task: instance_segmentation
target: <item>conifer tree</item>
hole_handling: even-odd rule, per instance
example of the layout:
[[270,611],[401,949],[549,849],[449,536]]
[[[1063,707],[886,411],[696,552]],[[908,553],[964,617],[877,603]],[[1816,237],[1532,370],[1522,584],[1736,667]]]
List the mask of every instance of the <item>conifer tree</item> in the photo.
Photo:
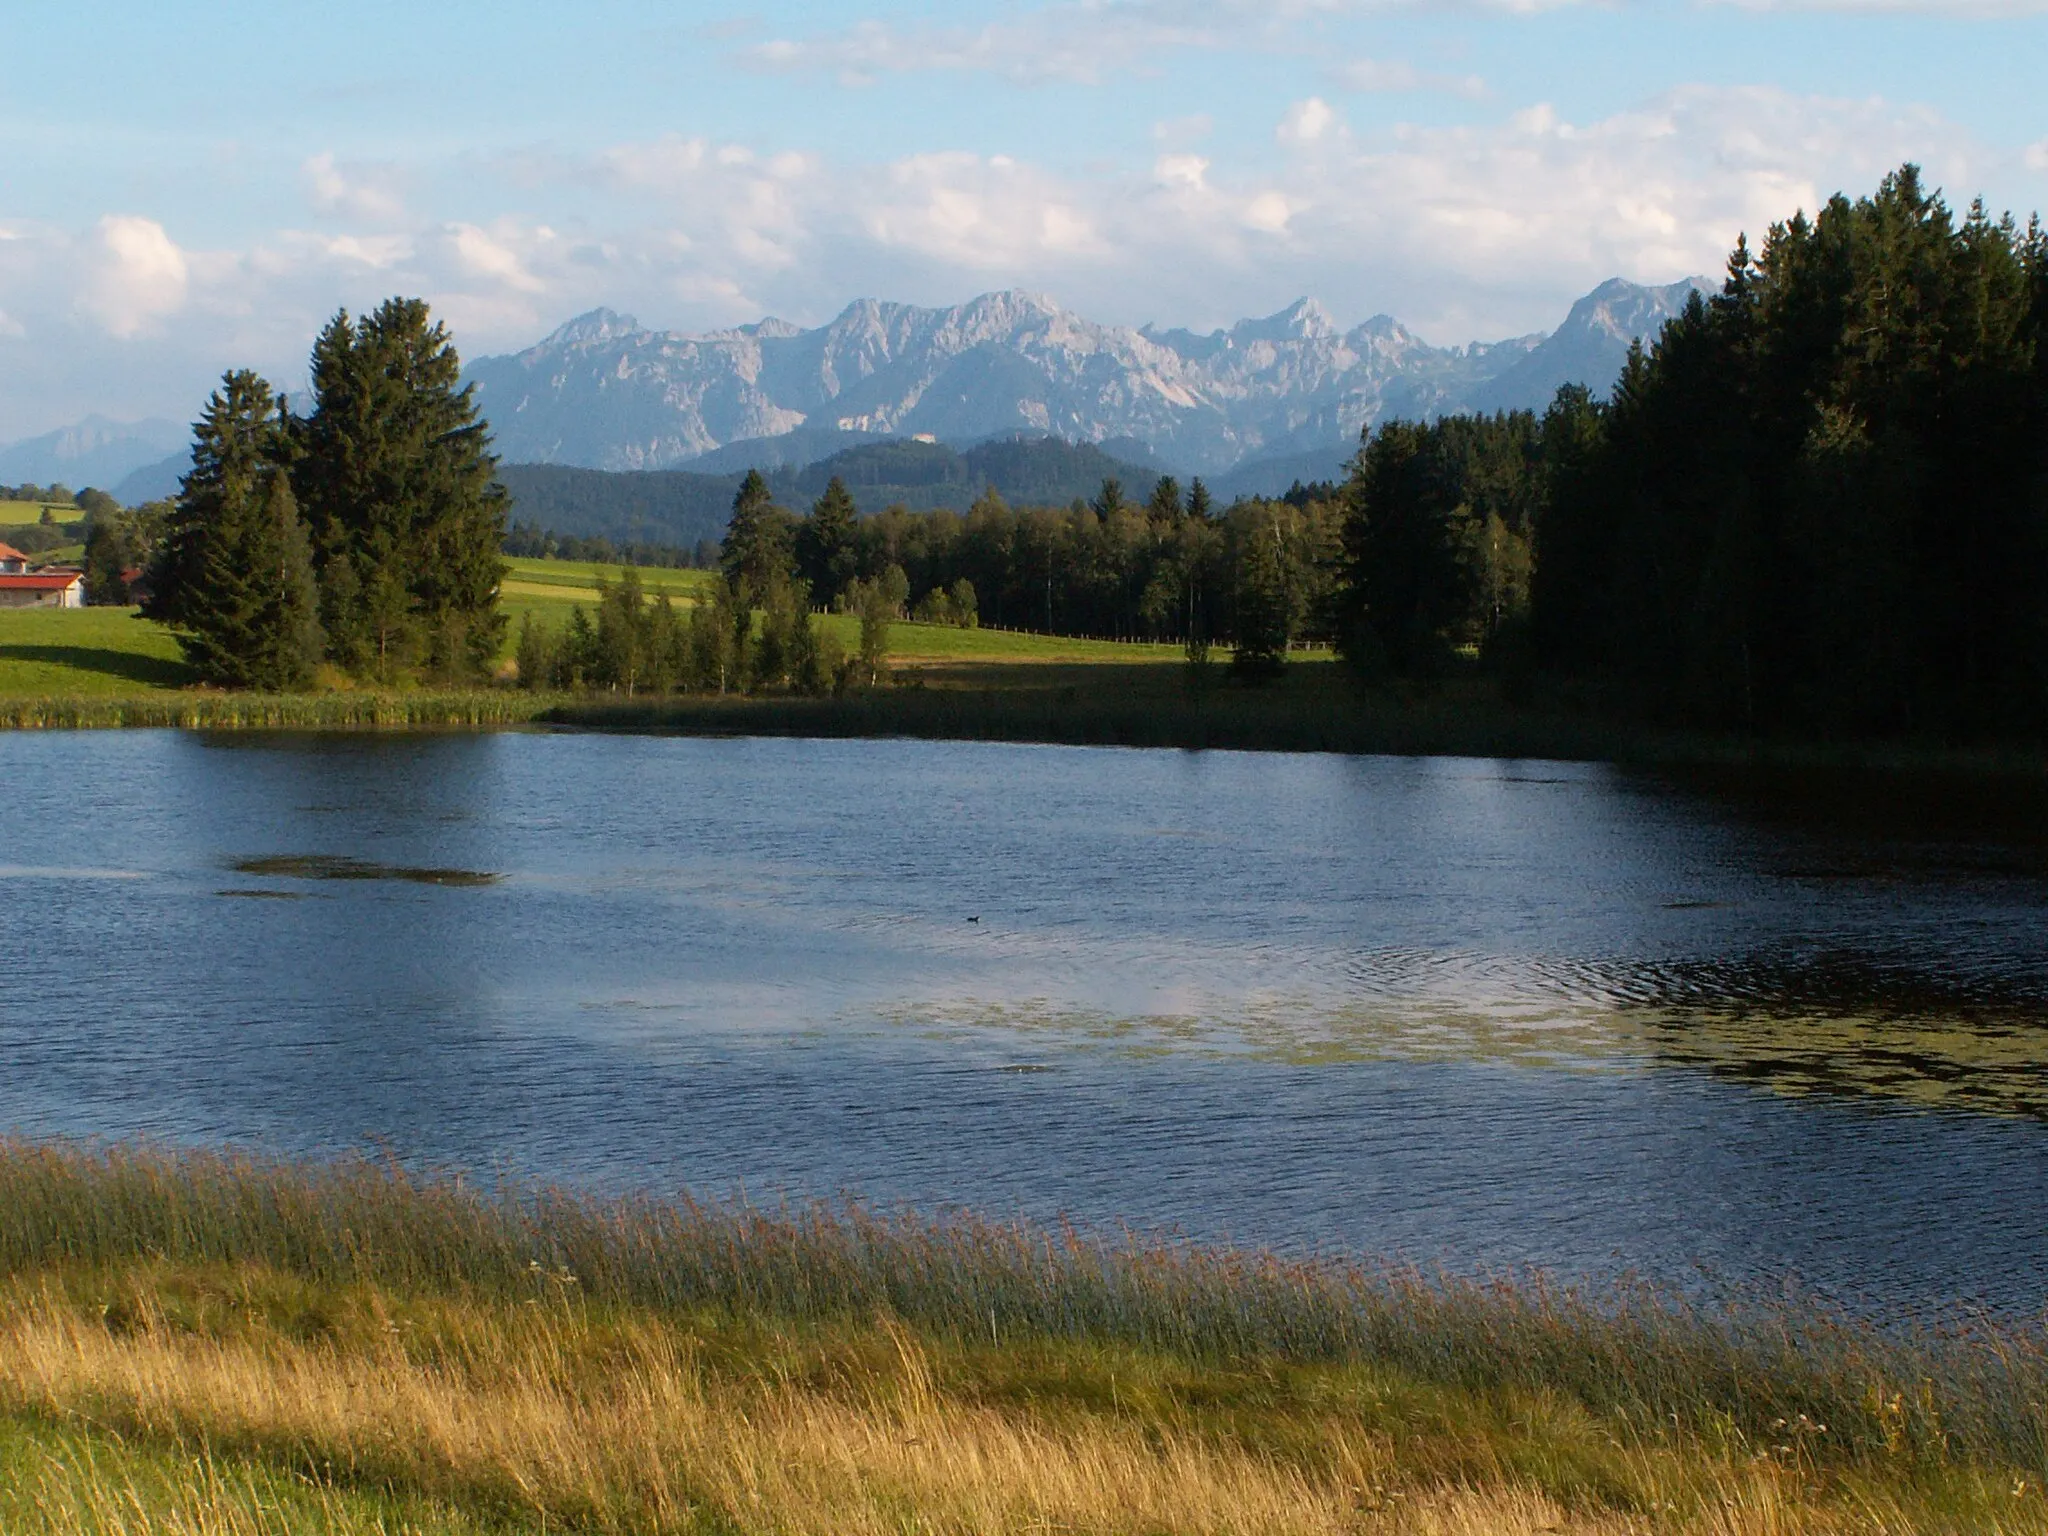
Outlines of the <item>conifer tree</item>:
[[145,616],[188,631],[206,622],[210,596],[206,587],[206,564],[220,527],[238,517],[266,471],[280,460],[275,395],[266,381],[250,370],[227,372],[193,429],[192,467],[182,479],[180,492],[172,506],[151,574],[149,599],[142,608]]
[[730,585],[750,604],[758,604],[773,583],[790,575],[792,557],[788,515],[773,505],[766,482],[757,470],[749,469],[735,496],[733,512],[721,550],[721,566]]
[[185,476],[152,577],[146,615],[174,627],[188,659],[205,680],[224,686],[281,690],[305,687],[321,654],[309,546],[284,465],[289,456],[289,424],[281,402],[262,378],[244,369],[227,374],[196,427],[192,470]]
[[1257,518],[1244,542],[1238,563],[1235,597],[1235,647],[1232,659],[1233,670],[1240,676],[1256,680],[1274,677],[1283,669],[1293,630],[1286,566],[1277,525],[1271,517]]
[[1146,504],[1146,511],[1149,518],[1156,522],[1178,523],[1184,514],[1180,488],[1177,480],[1168,474],[1159,478]]
[[830,606],[840,598],[849,582],[858,574],[858,508],[840,477],[834,475],[796,534],[797,571],[809,588],[811,601]]
[[309,536],[284,469],[272,469],[243,556],[257,614],[247,685],[272,691],[289,691],[306,688],[322,656],[323,638],[318,622],[317,597]]
[[497,652],[505,623],[497,604],[506,503],[470,386],[460,386],[460,360],[445,330],[420,300],[393,298],[359,321],[341,311],[316,340],[311,368],[316,406],[298,433],[302,451],[293,476],[312,523],[324,619],[337,660],[386,675],[417,663],[446,674],[483,671]]

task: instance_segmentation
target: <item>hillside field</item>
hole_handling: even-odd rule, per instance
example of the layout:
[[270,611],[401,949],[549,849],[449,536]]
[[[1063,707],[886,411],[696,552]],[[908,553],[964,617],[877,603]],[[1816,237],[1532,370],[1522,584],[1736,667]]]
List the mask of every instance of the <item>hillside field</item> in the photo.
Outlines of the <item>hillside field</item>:
[[193,680],[171,633],[160,625],[138,618],[132,608],[0,609],[0,697],[112,696],[177,689]]
[[[173,636],[161,626],[138,618],[132,608],[0,610],[0,698],[113,697],[180,689],[193,682]],[[898,622],[891,629],[891,657],[898,665],[1077,664],[1179,661],[1179,648]],[[599,577],[616,581],[621,568],[560,561],[512,560],[503,591],[509,656],[524,615],[551,629],[566,623],[575,607],[594,605]],[[707,593],[717,575],[707,571],[643,568],[640,573],[644,589],[690,605]],[[827,615],[822,622],[849,652],[858,645],[858,620],[846,615]]]
[[0,499],[0,525],[17,526],[39,523],[45,506],[49,507],[58,521],[70,521],[81,515],[76,507],[60,503],[49,503]]
[[[1057,663],[1181,661],[1181,647],[1073,638],[898,621],[891,626],[890,657],[897,664],[1002,662],[1007,663]],[[586,563],[514,558],[503,589],[503,605],[508,615],[508,653],[522,617],[531,612],[536,623],[553,628],[567,622],[573,607],[595,603],[599,579],[616,582],[623,568]],[[639,576],[649,596],[665,592],[680,606],[708,595],[716,572],[642,567]],[[858,647],[859,623],[852,615],[823,615],[822,627],[850,652]]]

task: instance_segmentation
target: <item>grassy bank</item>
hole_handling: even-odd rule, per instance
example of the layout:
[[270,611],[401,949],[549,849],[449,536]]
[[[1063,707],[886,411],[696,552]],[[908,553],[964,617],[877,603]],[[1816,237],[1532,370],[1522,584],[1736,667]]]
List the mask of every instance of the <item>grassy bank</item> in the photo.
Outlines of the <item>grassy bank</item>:
[[837,700],[692,698],[657,700],[585,699],[564,704],[548,717],[561,723],[609,729],[823,736],[893,736],[1131,746],[1440,754],[1589,759],[1640,754],[1655,744],[1647,737],[1581,714],[1510,705],[1487,678],[1464,678],[1430,690],[1360,691],[1326,653],[1291,662],[1276,681],[1243,685],[1217,667],[1204,686],[1191,688],[1186,666],[1143,661],[937,663],[899,667],[898,686]]
[[[1918,744],[1777,742],[1625,725],[1564,701],[1515,702],[1488,677],[1461,673],[1432,686],[1358,690],[1326,651],[1298,654],[1275,682],[1247,687],[1219,665],[1196,687],[1176,647],[902,623],[891,628],[898,686],[836,699],[709,697],[635,699],[538,695],[507,687],[459,690],[345,691],[286,697],[199,691],[170,632],[123,609],[81,610],[0,610],[0,729],[43,726],[328,727],[548,723],[592,729],[697,733],[994,740],[1077,744],[1599,760],[1656,768],[1741,795],[1762,785],[1781,804],[1803,800],[1830,817],[1863,808],[1877,821],[1971,818],[1988,831],[2048,833],[2048,756],[2034,749],[1950,749]],[[515,561],[506,606],[553,625],[593,597],[598,577],[617,568]],[[647,576],[688,601],[711,573],[655,570]],[[844,645],[858,639],[852,618],[826,616]]]
[[167,727],[193,729],[300,729],[506,726],[527,723],[563,704],[562,697],[502,688],[391,692],[370,690],[301,695],[283,695],[186,691],[118,696],[0,698],[0,729],[84,729],[126,727]]
[[423,1182],[368,1164],[303,1165],[0,1144],[0,1527],[12,1531],[1216,1531],[2040,1531],[2047,1364],[2039,1335],[1972,1328],[1900,1337],[1792,1305],[1702,1313],[1642,1290],[1585,1295],[1532,1285],[1435,1283],[1399,1270],[1079,1238],[1067,1232],[823,1210],[776,1213]]

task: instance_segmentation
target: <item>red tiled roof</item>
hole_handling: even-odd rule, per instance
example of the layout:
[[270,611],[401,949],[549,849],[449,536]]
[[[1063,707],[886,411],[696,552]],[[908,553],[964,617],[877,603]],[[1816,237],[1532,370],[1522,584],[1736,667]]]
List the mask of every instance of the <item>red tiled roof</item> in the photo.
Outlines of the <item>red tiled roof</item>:
[[0,543],[0,560],[18,560],[25,561],[28,557],[20,551],[4,543]]
[[81,572],[55,572],[50,573],[0,574],[0,590],[35,590],[60,591],[81,580]]

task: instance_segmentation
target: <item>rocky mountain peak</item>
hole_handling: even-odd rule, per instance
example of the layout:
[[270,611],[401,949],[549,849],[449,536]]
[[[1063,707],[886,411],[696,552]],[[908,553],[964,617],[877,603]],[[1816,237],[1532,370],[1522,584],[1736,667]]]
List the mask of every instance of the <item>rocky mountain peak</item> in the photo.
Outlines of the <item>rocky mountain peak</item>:
[[1691,281],[1653,289],[1612,281],[1580,300],[1555,335],[1536,341],[1433,347],[1384,314],[1344,332],[1321,304],[1305,296],[1276,313],[1205,334],[1099,324],[1030,289],[993,290],[951,307],[930,308],[863,298],[815,330],[774,319],[700,336],[645,332],[632,319],[602,308],[579,317],[518,358],[478,358],[469,368],[504,460],[633,470],[678,467],[742,442],[764,443],[750,453],[788,457],[765,440],[789,438],[788,455],[862,435],[929,436],[960,446],[1025,431],[1092,443],[1124,441],[1180,473],[1219,474],[1252,461],[1298,458],[1309,469],[1353,451],[1361,428],[1392,414],[1421,418],[1464,409],[1540,408],[1563,377],[1607,390],[1633,336],[1652,334],[1692,290]]
[[598,345],[646,334],[636,320],[602,306],[572,319],[559,327],[539,344],[540,349]]

